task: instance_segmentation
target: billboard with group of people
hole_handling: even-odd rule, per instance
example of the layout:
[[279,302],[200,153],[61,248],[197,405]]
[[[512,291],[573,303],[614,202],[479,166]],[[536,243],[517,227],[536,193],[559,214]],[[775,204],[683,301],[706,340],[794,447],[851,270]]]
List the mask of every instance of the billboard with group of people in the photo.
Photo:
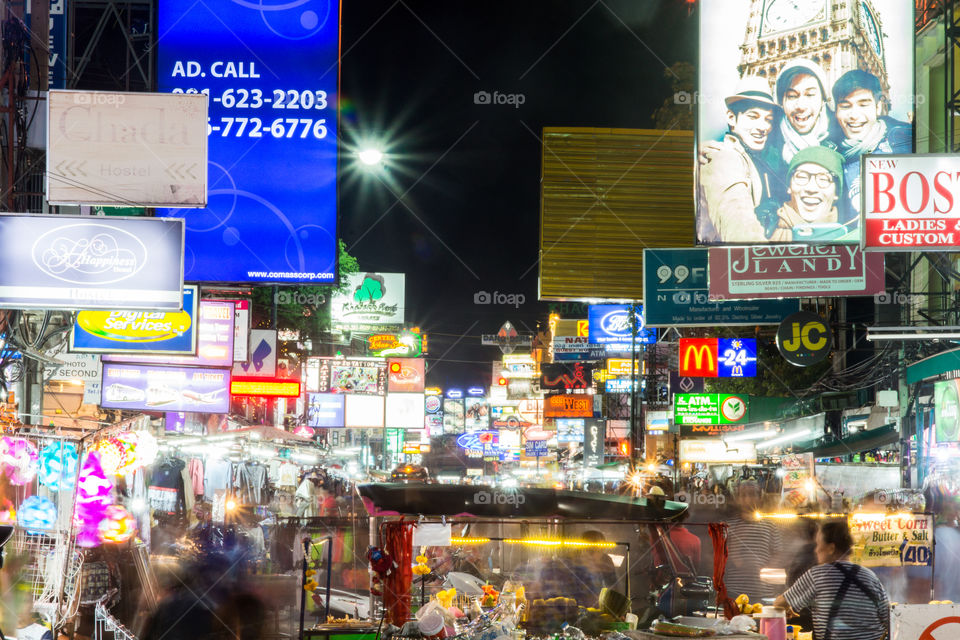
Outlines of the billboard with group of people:
[[773,243],[860,243],[861,231],[860,158],[867,154],[899,154],[913,152],[913,3],[896,0],[854,0],[850,2],[765,0],[714,0],[701,2],[697,137],[697,241],[709,245]]

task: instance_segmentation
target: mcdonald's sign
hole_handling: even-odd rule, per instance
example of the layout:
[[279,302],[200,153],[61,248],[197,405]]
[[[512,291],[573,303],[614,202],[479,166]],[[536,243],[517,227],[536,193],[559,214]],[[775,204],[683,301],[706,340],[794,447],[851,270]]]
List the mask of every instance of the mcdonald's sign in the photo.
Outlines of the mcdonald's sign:
[[718,338],[680,338],[679,343],[679,372],[681,376],[696,377],[718,377]]

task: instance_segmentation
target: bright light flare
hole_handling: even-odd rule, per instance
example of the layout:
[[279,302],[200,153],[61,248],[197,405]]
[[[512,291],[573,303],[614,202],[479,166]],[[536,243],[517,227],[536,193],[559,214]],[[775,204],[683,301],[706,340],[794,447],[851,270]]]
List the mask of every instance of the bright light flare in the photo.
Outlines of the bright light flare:
[[375,166],[381,164],[384,156],[383,152],[375,148],[366,148],[357,152],[357,156],[361,163],[368,166]]

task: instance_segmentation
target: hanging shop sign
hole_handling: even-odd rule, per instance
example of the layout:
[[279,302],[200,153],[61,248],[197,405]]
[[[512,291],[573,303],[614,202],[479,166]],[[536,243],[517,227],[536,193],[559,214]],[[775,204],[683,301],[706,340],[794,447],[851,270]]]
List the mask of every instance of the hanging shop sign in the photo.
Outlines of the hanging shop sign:
[[543,417],[568,418],[589,418],[593,417],[594,396],[588,395],[559,394],[557,395],[548,395],[544,399]]
[[[633,381],[629,379],[607,379],[604,384],[604,389],[606,393],[630,393],[633,388]],[[640,389],[646,389],[646,380],[641,378],[639,385]]]
[[499,434],[499,431],[483,430],[479,431],[470,431],[461,435],[457,439],[457,446],[468,452],[475,452],[482,456],[496,452]]
[[230,373],[229,369],[169,367],[125,363],[125,364],[103,364],[102,395],[100,405],[105,408],[154,411],[218,413],[228,413]]
[[831,334],[824,320],[818,315],[812,312],[802,311],[788,317],[779,327],[776,336],[776,343],[779,351],[783,358],[793,365],[802,367],[809,366],[820,362],[827,358],[831,350]]
[[100,356],[93,354],[84,354],[80,353],[72,354],[58,354],[57,359],[64,361],[63,364],[45,369],[43,379],[49,381],[57,381],[78,380],[83,381],[85,385],[92,383],[99,383],[101,376],[101,361]]
[[388,381],[388,392],[423,392],[425,377],[425,360],[417,358],[392,358],[387,361]]
[[371,355],[379,357],[406,357],[410,358],[422,355],[423,351],[422,345],[423,337],[418,333],[406,331],[399,333],[386,333],[374,334],[368,337],[368,347]]
[[248,352],[250,357],[248,361],[234,364],[233,374],[242,377],[276,377],[277,363],[277,330],[254,329],[250,331]]
[[779,324],[784,318],[799,309],[799,299],[789,299],[762,301],[729,300],[710,298],[710,281],[714,277],[712,271],[708,279],[708,248],[691,248],[687,249],[645,249],[643,266],[644,272],[644,303],[646,323],[650,326],[715,326]]
[[207,206],[207,118],[208,96],[199,94],[184,94],[51,90],[47,95],[46,197],[50,204],[120,205],[135,204],[154,207],[170,206],[199,208]]
[[593,367],[576,361],[575,363],[557,363],[553,364],[545,363],[541,365],[541,376],[540,385],[541,389],[566,391],[586,389],[592,387]]
[[449,398],[444,398],[443,405],[443,429],[444,433],[463,433],[465,429],[465,420],[463,399]]
[[748,409],[749,403],[748,396],[742,395],[708,393],[696,394],[688,394],[682,393],[674,395],[674,421],[680,425],[717,425],[743,423],[748,422]]
[[679,459],[681,463],[726,463],[730,464],[745,463],[756,463],[757,457],[755,446],[752,442],[739,442],[728,444],[719,439],[682,439],[680,443]]
[[[631,305],[604,304],[606,305],[590,305],[588,312],[588,339],[591,344],[597,344],[606,345],[609,351],[611,345],[617,350],[624,350],[629,351],[634,342],[638,345],[657,343],[657,329],[646,327],[643,318],[643,305],[632,305],[635,310],[633,314],[635,320],[631,321]],[[634,329],[636,333],[635,339],[633,335]]]
[[604,463],[606,434],[606,423],[603,421],[591,420],[585,427],[583,443],[583,459],[584,467],[588,469],[596,467]]
[[571,442],[582,442],[585,434],[585,419],[557,418],[555,421],[558,442],[562,443]]
[[629,376],[641,372],[643,366],[643,362],[638,362],[634,359],[632,362],[630,358],[608,358],[606,361],[606,369],[609,375],[614,376]]
[[390,428],[411,429],[422,429],[424,424],[424,393],[387,393],[386,398],[386,426]]
[[851,245],[814,246],[804,245],[725,248],[709,248],[709,292],[711,299],[738,299],[779,298],[785,296],[805,297],[836,296],[871,296],[883,292],[885,285],[884,261],[883,254],[863,252],[859,246]]
[[344,417],[344,396],[340,394],[309,393],[307,408],[307,425],[316,428],[336,428],[345,426]]
[[331,318],[336,325],[346,328],[378,327],[393,325],[403,325],[405,305],[405,275],[401,273],[384,273],[364,272],[349,275],[345,288],[331,296]]
[[531,440],[524,443],[524,456],[538,458],[547,456],[549,452],[548,442],[544,440]]
[[146,355],[127,353],[117,353],[103,354],[104,362],[136,362],[148,364],[201,366],[212,367],[229,367],[233,364],[234,316],[233,303],[219,300],[201,300],[198,306],[196,327],[197,339],[196,355],[186,356],[157,355],[153,354]]
[[855,514],[848,516],[848,522],[853,542],[849,561],[862,566],[872,567],[918,565],[930,566],[933,559],[933,524],[932,515],[903,513],[887,514]]
[[234,362],[246,362],[248,359],[249,341],[249,333],[251,328],[250,299],[222,299],[226,302],[232,302],[234,306],[234,354],[233,358]]
[[488,428],[490,419],[489,408],[486,398],[480,397],[469,397],[464,399],[464,408],[465,430],[470,431],[484,430]]
[[383,396],[367,395],[356,395],[350,394],[345,396],[345,426],[349,428],[384,428],[384,422],[385,400]]
[[187,247],[192,258],[183,276],[190,281],[221,282],[330,284],[336,282],[337,240],[338,91],[340,3],[325,3],[300,12],[283,5],[240,4],[224,0],[196,3],[189,0],[165,0],[156,7],[157,59],[156,74],[158,91],[178,94],[209,93],[209,120],[201,119],[209,138],[209,165],[199,171],[211,181],[208,208],[202,210],[164,209],[156,214],[187,219]]
[[671,394],[682,393],[700,393],[704,392],[704,378],[700,377],[681,376],[677,371],[671,371],[669,380],[670,390]]
[[934,397],[936,436],[937,443],[951,443],[960,442],[960,379],[952,379],[934,382]]
[[671,425],[669,412],[657,410],[648,410],[644,412],[644,416],[647,432],[653,434],[661,434],[671,431]]
[[301,386],[298,380],[283,379],[253,378],[244,379],[235,377],[231,379],[230,390],[230,395],[241,396],[282,397],[295,398],[300,396]]
[[76,313],[76,320],[70,334],[70,350],[74,352],[88,352],[99,353],[132,351],[140,353],[191,354],[196,352],[197,333],[194,329],[199,297],[197,286],[185,285],[183,291],[183,310],[176,311],[81,310]]
[[[697,3],[699,18],[698,82],[693,93],[680,92],[678,101],[696,103],[696,154],[709,142],[720,141],[720,149],[705,163],[691,158],[696,175],[697,244],[735,245],[778,243],[817,244],[859,243],[861,232],[861,203],[860,156],[865,153],[911,153],[914,130],[914,2],[859,1],[847,3],[845,13],[826,0],[812,1],[702,0]],[[824,138],[829,130],[844,154],[807,142]],[[768,153],[780,160],[775,167],[748,159]],[[741,180],[748,188],[733,198],[729,186]],[[825,50],[850,52],[846,55],[819,56]]]
[[58,309],[178,310],[182,308],[183,270],[183,222],[152,218],[132,219],[111,219],[86,217],[1,214],[0,219],[0,307]]
[[745,432],[746,424],[681,424],[679,427],[679,432],[682,437],[715,437]]
[[757,364],[757,346],[756,339],[727,338],[680,338],[679,343],[679,372],[681,376],[690,377],[755,377]]
[[871,155],[862,157],[863,203],[864,221],[863,245],[866,251],[894,251],[945,250],[960,248],[960,165],[955,155],[945,154]]

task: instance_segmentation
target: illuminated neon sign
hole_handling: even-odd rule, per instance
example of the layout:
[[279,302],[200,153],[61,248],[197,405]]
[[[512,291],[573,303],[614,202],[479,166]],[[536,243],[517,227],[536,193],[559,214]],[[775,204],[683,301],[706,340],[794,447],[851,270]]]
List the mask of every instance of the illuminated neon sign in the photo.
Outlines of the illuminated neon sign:
[[262,378],[250,379],[241,379],[233,378],[230,384],[230,395],[271,397],[300,397],[300,381],[284,379],[266,379]]

